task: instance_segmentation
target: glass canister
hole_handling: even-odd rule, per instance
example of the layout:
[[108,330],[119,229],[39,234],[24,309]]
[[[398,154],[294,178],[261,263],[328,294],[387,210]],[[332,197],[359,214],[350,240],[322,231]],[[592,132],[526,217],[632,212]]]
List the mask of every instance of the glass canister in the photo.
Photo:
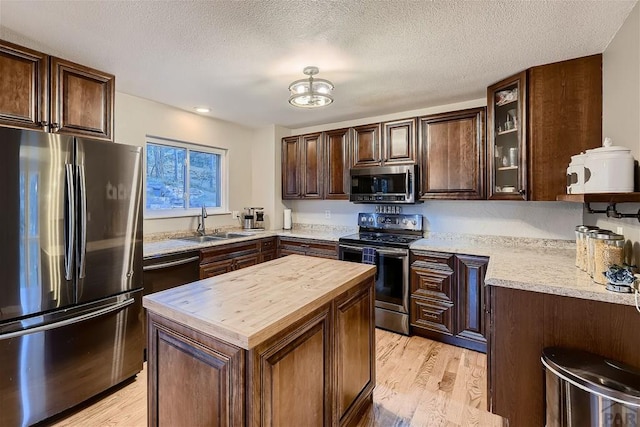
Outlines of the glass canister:
[[599,229],[595,230],[591,230],[587,231],[586,236],[587,251],[586,266],[586,271],[593,279],[594,275],[594,254],[595,248],[594,243],[596,235],[601,234],[601,235],[616,234],[612,232],[614,231],[603,229]]
[[594,253],[594,262],[593,278],[594,282],[605,285],[608,282],[604,274],[613,264],[622,265],[624,261],[624,249],[625,241],[624,236],[615,233],[605,234],[597,233],[593,239]]
[[588,246],[587,243],[587,234],[589,231],[598,230],[599,227],[594,226],[579,225],[575,227],[576,245],[576,267],[581,269],[583,271],[587,271]]

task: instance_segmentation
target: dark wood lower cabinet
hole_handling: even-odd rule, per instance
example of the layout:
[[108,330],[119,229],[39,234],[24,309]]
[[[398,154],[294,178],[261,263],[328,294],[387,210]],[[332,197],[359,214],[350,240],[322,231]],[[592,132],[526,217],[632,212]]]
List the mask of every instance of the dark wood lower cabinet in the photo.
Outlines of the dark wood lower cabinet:
[[490,323],[489,329],[488,386],[488,402],[490,411],[509,419],[509,426],[545,426],[545,395],[543,366],[540,360],[544,347],[558,346],[587,351],[640,368],[639,336],[640,326],[640,315],[633,306],[622,305],[499,287],[489,286],[488,316]]
[[294,237],[279,237],[278,242],[278,256],[281,257],[291,254],[297,254],[332,259],[338,259],[338,246],[336,242],[326,241],[314,239],[306,239]]
[[372,392],[375,385],[374,284],[372,278],[361,282],[268,340],[249,350],[240,348],[150,312],[148,319],[149,336],[148,387],[148,418],[150,426],[166,425],[175,426],[346,426],[355,425],[372,400]]
[[417,335],[486,353],[486,342],[484,280],[488,258],[484,257],[416,250],[411,252],[410,283],[410,316],[411,332]]

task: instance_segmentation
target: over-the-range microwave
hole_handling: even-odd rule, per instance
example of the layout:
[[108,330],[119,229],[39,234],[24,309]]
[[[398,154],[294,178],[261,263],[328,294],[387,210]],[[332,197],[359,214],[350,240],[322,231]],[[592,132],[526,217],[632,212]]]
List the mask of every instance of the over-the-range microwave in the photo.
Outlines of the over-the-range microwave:
[[351,185],[350,192],[350,201],[357,203],[382,203],[411,204],[420,202],[418,193],[419,177],[419,167],[416,165],[399,165],[395,166],[385,166],[365,168],[352,168],[350,171]]

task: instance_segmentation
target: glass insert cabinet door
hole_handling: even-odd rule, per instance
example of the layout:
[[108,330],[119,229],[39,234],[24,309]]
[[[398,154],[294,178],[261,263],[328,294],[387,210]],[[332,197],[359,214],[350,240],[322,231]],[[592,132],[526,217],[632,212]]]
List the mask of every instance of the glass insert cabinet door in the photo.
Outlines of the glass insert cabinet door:
[[489,169],[490,176],[489,199],[518,200],[527,200],[526,139],[526,72],[522,72],[488,87],[487,94],[488,115]]

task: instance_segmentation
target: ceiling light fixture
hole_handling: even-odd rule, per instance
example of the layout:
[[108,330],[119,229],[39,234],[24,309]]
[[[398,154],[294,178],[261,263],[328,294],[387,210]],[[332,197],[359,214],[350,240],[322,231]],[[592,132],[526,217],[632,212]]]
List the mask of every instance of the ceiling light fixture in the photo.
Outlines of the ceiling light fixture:
[[207,113],[211,111],[209,108],[205,107],[194,107],[195,111],[199,113]]
[[309,66],[304,68],[303,73],[309,76],[309,78],[295,81],[290,84],[289,88],[291,95],[289,99],[289,103],[294,106],[304,108],[313,108],[325,106],[330,104],[334,101],[331,92],[334,88],[333,82],[323,79],[314,79],[313,76],[319,73],[319,69],[314,66]]

